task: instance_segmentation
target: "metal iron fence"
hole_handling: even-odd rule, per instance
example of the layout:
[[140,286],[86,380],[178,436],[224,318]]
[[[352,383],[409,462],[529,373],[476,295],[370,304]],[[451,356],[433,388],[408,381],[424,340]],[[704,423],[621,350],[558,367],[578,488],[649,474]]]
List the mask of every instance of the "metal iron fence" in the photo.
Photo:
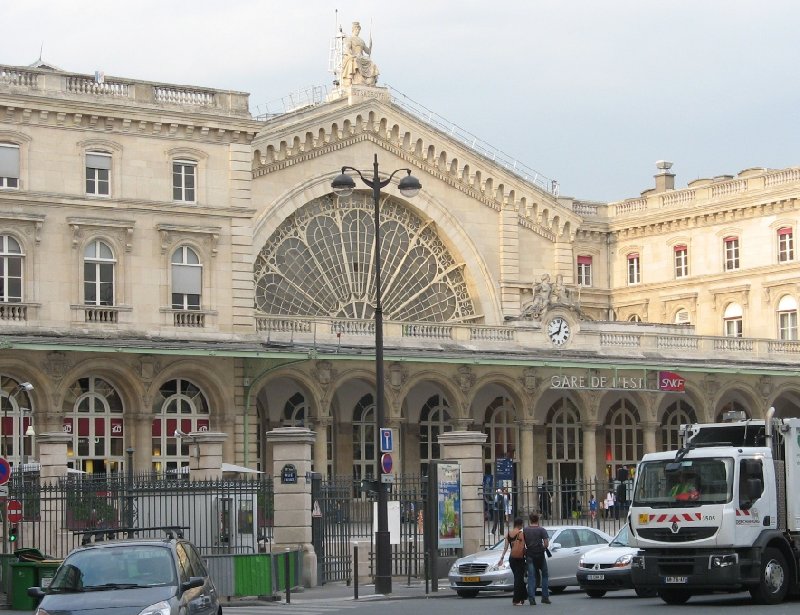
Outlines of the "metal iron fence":
[[[632,481],[621,484],[617,481],[591,479],[589,480],[565,481],[560,483],[523,481],[508,489],[507,498],[498,503],[497,492],[482,492],[484,500],[484,543],[488,548],[500,540],[512,527],[514,518],[521,517],[527,526],[530,513],[539,513],[542,525],[588,525],[599,529],[613,536],[626,522]],[[608,508],[604,507],[608,492],[613,493],[615,505]],[[596,506],[592,512],[591,497],[595,498]]]
[[14,548],[34,547],[53,557],[62,558],[73,548],[90,537],[95,540],[130,535],[129,528],[175,526],[205,554],[232,554],[264,552],[272,539],[274,504],[272,478],[265,477],[232,480],[188,481],[188,475],[155,473],[94,475],[69,474],[63,479],[44,481],[35,473],[14,477],[9,486],[9,498],[22,502],[23,520],[16,524],[18,540]]

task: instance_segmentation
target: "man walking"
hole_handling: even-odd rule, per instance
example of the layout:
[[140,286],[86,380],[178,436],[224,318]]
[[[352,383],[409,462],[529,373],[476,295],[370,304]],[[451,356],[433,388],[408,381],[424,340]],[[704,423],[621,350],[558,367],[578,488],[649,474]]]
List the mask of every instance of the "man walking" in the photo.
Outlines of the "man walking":
[[541,574],[541,584],[542,604],[550,604],[548,570],[546,556],[549,546],[549,539],[547,531],[539,525],[539,515],[532,512],[529,516],[530,525],[524,529],[523,534],[526,545],[526,558],[528,573],[528,596],[530,605],[536,605],[535,594],[537,586],[538,575]]

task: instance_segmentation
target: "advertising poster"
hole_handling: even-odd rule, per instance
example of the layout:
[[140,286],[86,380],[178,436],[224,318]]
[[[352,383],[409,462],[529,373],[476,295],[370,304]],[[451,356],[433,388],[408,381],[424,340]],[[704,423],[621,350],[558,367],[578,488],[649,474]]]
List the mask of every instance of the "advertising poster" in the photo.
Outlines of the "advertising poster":
[[460,471],[460,465],[456,463],[438,463],[437,468],[438,518],[437,520],[438,548],[463,548],[462,523],[462,505]]

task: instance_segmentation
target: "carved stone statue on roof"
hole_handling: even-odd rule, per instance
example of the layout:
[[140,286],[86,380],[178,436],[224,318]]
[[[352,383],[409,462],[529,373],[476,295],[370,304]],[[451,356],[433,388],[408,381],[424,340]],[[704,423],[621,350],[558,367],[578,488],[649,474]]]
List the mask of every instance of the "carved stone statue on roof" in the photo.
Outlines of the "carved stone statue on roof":
[[565,308],[575,313],[581,320],[586,317],[580,307],[580,302],[573,289],[564,283],[562,274],[556,275],[556,282],[552,283],[550,274],[545,273],[541,276],[540,280],[534,283],[532,289],[532,299],[523,305],[519,317],[511,317],[506,320],[528,320],[539,321],[548,310],[556,307]]
[[372,41],[370,36],[369,45],[360,37],[361,25],[357,22],[353,22],[351,35],[345,38],[342,50],[341,81],[342,86],[359,85],[376,85],[379,74],[379,70],[376,64],[371,60]]

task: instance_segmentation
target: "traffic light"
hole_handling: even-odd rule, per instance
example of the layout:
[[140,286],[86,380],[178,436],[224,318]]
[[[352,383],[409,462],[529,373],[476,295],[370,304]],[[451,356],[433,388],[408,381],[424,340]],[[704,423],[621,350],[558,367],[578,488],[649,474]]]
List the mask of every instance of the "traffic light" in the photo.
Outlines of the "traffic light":
[[16,525],[11,525],[9,529],[9,542],[14,543],[17,541],[18,535],[18,526]]

